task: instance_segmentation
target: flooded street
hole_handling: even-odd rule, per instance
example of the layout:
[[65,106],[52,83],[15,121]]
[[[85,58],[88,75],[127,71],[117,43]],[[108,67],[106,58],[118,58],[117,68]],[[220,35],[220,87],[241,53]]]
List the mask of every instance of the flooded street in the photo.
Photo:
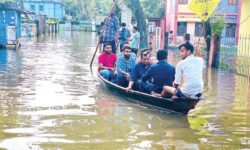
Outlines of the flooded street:
[[[96,73],[97,63],[94,64],[94,78],[90,72],[89,64],[95,50],[96,42],[95,33],[65,32],[58,35],[47,35],[39,39],[23,39],[21,50],[0,50],[0,149],[22,150],[31,149],[125,149],[188,149],[192,150],[205,149],[245,149],[250,148],[250,102],[249,81],[247,77],[234,74],[224,70],[207,69],[204,74],[205,90],[204,95],[207,99],[198,103],[195,110],[190,111],[188,116],[180,116],[175,114],[141,106],[137,104],[126,101],[126,98],[115,94],[104,88],[96,77]],[[177,56],[172,52],[169,56]]]

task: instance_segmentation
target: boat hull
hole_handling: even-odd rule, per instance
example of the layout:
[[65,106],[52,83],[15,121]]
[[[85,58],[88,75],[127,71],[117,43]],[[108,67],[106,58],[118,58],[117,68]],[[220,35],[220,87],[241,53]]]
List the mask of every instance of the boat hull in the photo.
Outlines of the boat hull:
[[158,109],[172,111],[186,115],[187,115],[190,110],[195,108],[196,104],[200,101],[198,99],[182,98],[173,99],[167,98],[156,97],[148,94],[136,91],[126,91],[124,88],[117,85],[109,81],[104,79],[99,73],[98,76],[101,81],[106,87],[112,91],[117,93],[123,95],[124,97],[131,98],[131,101],[137,102],[143,105],[152,106]]

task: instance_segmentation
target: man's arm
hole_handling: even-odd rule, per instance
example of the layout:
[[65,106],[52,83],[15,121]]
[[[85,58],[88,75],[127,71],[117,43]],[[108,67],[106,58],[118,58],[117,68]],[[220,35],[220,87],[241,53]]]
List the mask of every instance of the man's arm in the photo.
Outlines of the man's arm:
[[140,42],[140,33],[136,34],[138,35],[136,39],[136,45],[137,43],[136,47],[139,48]]
[[142,82],[146,82],[149,78],[150,80],[151,75],[152,77],[153,71],[152,67],[150,67],[142,77]]
[[101,63],[99,63],[99,68],[102,69],[106,69],[114,71],[115,69],[111,67],[107,67],[105,66]]
[[203,55],[201,51],[201,49],[198,45],[195,50],[195,55],[198,57],[203,57]]
[[119,31],[119,21],[117,17],[115,17],[115,24],[116,36],[116,40],[117,42],[120,36]]
[[175,79],[173,85],[175,88],[178,88],[180,84],[182,75],[181,66],[181,65],[179,62],[176,67],[175,74]]
[[132,85],[133,87],[134,82],[130,80],[129,83],[128,87],[124,89],[127,91],[132,90]]

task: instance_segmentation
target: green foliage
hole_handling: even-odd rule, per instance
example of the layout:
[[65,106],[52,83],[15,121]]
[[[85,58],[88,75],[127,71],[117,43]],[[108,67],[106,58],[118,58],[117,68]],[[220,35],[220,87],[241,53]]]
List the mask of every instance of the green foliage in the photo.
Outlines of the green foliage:
[[59,23],[58,19],[52,18],[48,18],[50,19],[46,20],[46,23],[49,24],[55,24]]
[[141,0],[141,3],[144,10],[146,16],[151,17],[164,17],[165,11],[165,6],[164,8],[165,4],[165,0]]
[[225,17],[223,16],[214,16],[210,18],[211,32],[214,34],[221,36],[223,30],[226,26],[226,24],[224,22]]
[[[63,0],[65,4],[65,7],[66,15],[71,16],[73,17],[72,21],[88,20],[95,17],[96,16],[105,16],[109,14],[110,10],[114,3],[114,0]],[[164,0],[140,0],[144,11],[146,16],[151,17],[163,17],[165,12],[164,5]],[[130,0],[116,0],[117,4],[118,7],[122,7],[123,5],[127,5],[130,9],[132,5],[133,4]]]
[[91,19],[94,15],[95,1],[91,0],[64,0],[65,6],[65,11],[66,15],[71,16],[72,16],[72,20],[74,21],[87,20]]

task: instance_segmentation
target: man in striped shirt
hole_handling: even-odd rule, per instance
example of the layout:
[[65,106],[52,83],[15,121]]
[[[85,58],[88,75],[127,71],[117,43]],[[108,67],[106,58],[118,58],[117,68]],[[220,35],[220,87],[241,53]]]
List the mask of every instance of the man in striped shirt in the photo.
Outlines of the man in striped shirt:
[[110,15],[111,16],[109,16],[105,19],[105,23],[103,31],[103,44],[108,43],[110,43],[112,47],[112,51],[115,55],[116,53],[116,42],[118,41],[119,33],[119,21],[117,17],[115,15],[115,9],[113,9]]

